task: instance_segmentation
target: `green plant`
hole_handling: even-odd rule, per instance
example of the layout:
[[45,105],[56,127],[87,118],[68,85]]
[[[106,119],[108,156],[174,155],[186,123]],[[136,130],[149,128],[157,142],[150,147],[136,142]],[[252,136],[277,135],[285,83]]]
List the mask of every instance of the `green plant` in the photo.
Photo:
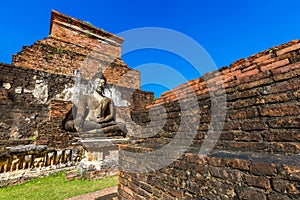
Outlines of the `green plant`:
[[54,56],[52,54],[48,53],[49,54],[45,54],[44,53],[43,58],[48,61],[49,60],[54,58]]
[[62,71],[61,67],[56,67],[55,70],[57,72],[61,72]]
[[92,34],[88,33],[85,34],[85,35],[90,38],[94,37],[93,36]]
[[85,24],[90,26],[94,28],[98,28],[90,22],[88,21],[83,21],[84,24],[85,22]]
[[71,23],[72,22],[72,18],[70,17],[68,17],[67,21],[68,19],[68,23]]
[[82,61],[84,60],[84,57],[83,56],[79,56],[79,60]]
[[37,137],[36,135],[34,136],[29,137],[29,140],[34,141],[36,141]]
[[267,50],[266,49],[267,54],[275,53],[278,49],[279,48],[273,47],[275,48],[271,48]]
[[23,184],[7,187],[0,188],[0,194],[1,200],[38,200],[42,199],[51,200],[61,200],[75,196],[111,187],[117,185],[118,180],[117,176],[110,177],[102,179],[89,181],[90,180],[85,179],[68,181],[65,179],[64,172],[62,172],[57,174],[42,178],[35,179],[27,182]]
[[61,48],[57,47],[56,49],[56,53],[61,57],[63,53],[63,50]]

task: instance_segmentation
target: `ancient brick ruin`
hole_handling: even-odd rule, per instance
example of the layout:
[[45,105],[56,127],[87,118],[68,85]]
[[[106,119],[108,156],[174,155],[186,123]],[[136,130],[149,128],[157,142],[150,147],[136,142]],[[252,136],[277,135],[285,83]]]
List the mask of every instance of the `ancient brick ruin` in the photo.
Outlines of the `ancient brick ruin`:
[[[49,37],[36,42],[30,46],[25,46],[18,54],[13,55],[12,64],[6,64],[0,63],[0,111],[0,173],[17,171],[22,169],[39,168],[53,171],[58,168],[65,169],[77,165],[83,155],[82,147],[77,138],[62,129],[62,124],[67,112],[71,109],[76,85],[84,85],[100,68],[107,80],[109,90],[114,101],[117,115],[115,120],[129,123],[126,128],[129,132],[131,122],[130,111],[142,109],[153,100],[153,93],[139,90],[140,86],[140,72],[129,68],[121,59],[120,55],[123,39],[105,31],[97,28],[87,23],[64,15],[56,11],[52,11]],[[29,178],[26,173],[21,176],[17,173],[16,181]],[[75,76],[79,71],[81,76],[79,84]]]
[[[121,146],[125,151],[121,160],[119,179],[119,199],[257,199],[261,200],[288,199],[300,199],[300,123],[299,119],[300,113],[299,93],[300,89],[300,40],[295,40],[251,56],[247,59],[241,59],[222,69],[208,73],[197,79],[190,81],[162,94],[160,98],[148,107],[152,109],[155,114],[151,120],[156,121],[161,120],[161,115],[165,113],[161,106],[165,108],[167,114],[165,126],[155,135],[145,139],[133,138],[131,144]],[[226,92],[227,112],[223,129],[213,149],[206,157],[198,152],[206,137],[209,137],[209,131],[214,120],[218,120],[218,116],[211,116],[211,104],[220,109],[223,105],[212,104],[213,98],[221,96]],[[191,146],[176,161],[172,156],[177,157],[173,152],[180,152],[180,140],[177,141],[177,145],[160,154],[154,154],[168,144],[172,143],[177,137],[186,139],[194,121],[196,121],[200,114],[200,124]],[[179,102],[192,103],[192,93],[196,94],[199,108],[196,115],[190,115],[190,125],[182,125],[184,106],[180,106]],[[168,160],[175,160],[171,164],[158,170],[141,173],[132,173],[129,168],[138,168],[135,163],[146,168],[150,163],[152,168]],[[128,159],[126,151],[142,154],[148,162],[142,162],[132,157]],[[141,123],[149,123],[149,117],[140,111]]]
[[[153,93],[140,90],[140,73],[128,67],[120,58],[123,39],[89,24],[52,10],[51,24],[49,37],[39,41],[28,47],[23,47],[22,51],[13,56],[12,64],[0,64],[0,176],[11,179],[11,183],[2,183],[0,186],[12,184],[36,176],[71,168],[77,165],[83,156],[82,146],[76,137],[62,129],[62,121],[72,105],[72,93],[77,84],[76,77],[79,70],[84,81],[101,68],[116,99],[117,120],[125,122],[130,136],[127,143],[121,145],[118,193],[119,199],[272,199],[298,199],[300,194],[300,133],[299,110],[300,41],[296,40],[274,47],[245,59],[234,62],[230,66],[208,73],[197,79],[190,81],[162,94],[157,100],[153,101]],[[214,147],[206,157],[198,153],[209,133],[214,133],[212,121],[220,124],[218,116],[212,116],[212,105],[217,109],[221,109],[224,105],[215,104],[213,99],[226,96],[226,110],[223,114],[224,125]],[[146,167],[148,158],[152,163],[151,168],[169,159],[174,161],[160,169],[143,173],[133,173],[128,170],[128,166]],[[148,127],[143,133],[136,133],[131,123],[136,123],[144,127],[165,117],[166,121],[158,132],[152,133],[155,127]],[[196,126],[197,130],[192,142],[184,152],[180,152],[180,141],[188,137],[187,133]],[[172,142],[179,136],[177,147],[151,158],[153,154]],[[145,155],[143,160],[128,156],[127,152]],[[196,109],[186,112],[184,105],[193,105],[196,97]],[[188,118],[190,123],[182,125],[184,117]],[[141,139],[139,134],[152,135]],[[25,169],[40,169],[30,173]],[[153,114],[149,117],[150,109]]]

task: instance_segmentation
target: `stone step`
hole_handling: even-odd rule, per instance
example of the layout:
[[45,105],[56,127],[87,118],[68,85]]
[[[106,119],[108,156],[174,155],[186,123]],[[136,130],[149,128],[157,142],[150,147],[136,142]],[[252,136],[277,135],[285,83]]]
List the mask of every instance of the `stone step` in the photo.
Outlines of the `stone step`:
[[40,145],[31,144],[27,145],[22,145],[7,147],[6,148],[9,152],[16,153],[24,152],[35,151],[41,152],[47,149],[47,145]]
[[86,146],[84,147],[87,152],[90,153],[96,152],[97,153],[102,152],[117,151],[118,151],[118,147],[113,145],[109,146],[102,147],[96,146]]
[[80,142],[85,145],[90,145],[107,146],[112,145],[123,144],[127,143],[127,139],[115,139],[111,140],[113,139],[109,139],[105,138],[107,139],[89,139],[81,140]]
[[0,145],[1,149],[5,149],[5,147],[10,146],[26,145],[33,143],[34,142],[30,139],[10,139],[8,140],[0,140]]
[[97,139],[85,140],[81,140],[81,142],[85,149],[90,152],[95,152],[102,151],[105,149],[118,149],[117,145],[120,144],[125,144],[127,143],[127,139],[122,138],[118,139],[112,138],[106,138],[104,139]]
[[97,140],[105,139],[109,138],[104,135],[100,135],[91,133],[87,133],[85,134],[80,135],[79,139],[80,138],[82,140]]
[[92,199],[103,200],[107,200],[111,199],[112,200],[116,199],[117,200],[117,196],[118,186],[113,186],[115,187],[108,188],[93,192],[81,195],[66,199],[67,200],[85,200]]

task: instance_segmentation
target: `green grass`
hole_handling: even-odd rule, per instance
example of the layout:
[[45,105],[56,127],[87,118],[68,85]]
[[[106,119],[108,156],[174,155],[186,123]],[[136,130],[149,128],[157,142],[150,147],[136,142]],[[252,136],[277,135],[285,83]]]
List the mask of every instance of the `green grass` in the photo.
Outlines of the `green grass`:
[[95,191],[106,188],[112,187],[117,185],[117,176],[110,177],[103,179],[90,181],[86,179],[67,181],[65,179],[64,173],[62,172],[57,174],[48,176],[49,177],[35,179],[27,182],[23,184],[9,187],[0,188],[0,199],[3,200],[56,200],[61,200],[82,194]]

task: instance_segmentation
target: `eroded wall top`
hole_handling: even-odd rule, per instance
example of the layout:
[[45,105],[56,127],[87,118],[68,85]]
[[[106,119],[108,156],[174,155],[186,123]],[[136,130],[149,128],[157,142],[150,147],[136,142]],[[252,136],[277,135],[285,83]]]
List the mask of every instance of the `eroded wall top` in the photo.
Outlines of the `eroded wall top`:
[[42,40],[36,42],[30,46],[24,46],[20,52],[13,56],[12,63],[13,66],[28,68],[55,74],[61,74],[73,76],[76,71],[80,71],[83,77],[88,79],[101,68],[109,83],[124,87],[136,89],[140,89],[140,72],[129,68],[121,59],[121,45],[124,39],[96,27],[86,22],[81,21],[62,14],[56,11],[52,11],[50,26],[50,32],[48,37]]

